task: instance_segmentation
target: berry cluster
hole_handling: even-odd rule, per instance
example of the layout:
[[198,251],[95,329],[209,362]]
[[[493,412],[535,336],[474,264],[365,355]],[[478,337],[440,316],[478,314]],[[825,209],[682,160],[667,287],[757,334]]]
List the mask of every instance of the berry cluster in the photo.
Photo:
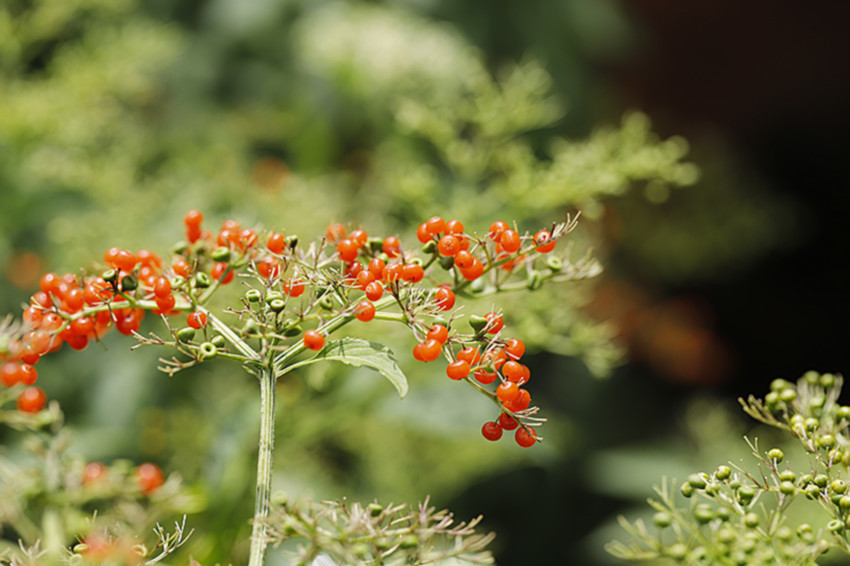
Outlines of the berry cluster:
[[[7,386],[26,385],[17,400],[20,411],[39,412],[47,402],[44,392],[36,386],[38,359],[66,344],[79,351],[114,327],[122,334],[133,335],[143,344],[171,345],[190,359],[168,361],[162,370],[171,373],[218,355],[251,364],[266,360],[281,365],[303,350],[322,351],[328,335],[350,321],[394,320],[411,328],[418,341],[413,350],[413,358],[427,363],[445,357],[448,378],[468,383],[499,406],[498,418],[483,425],[482,434],[489,440],[498,440],[505,430],[514,431],[517,444],[531,447],[538,439],[534,427],[540,423],[526,388],[531,372],[520,360],[526,348],[522,340],[503,336],[503,315],[495,308],[484,316],[468,316],[469,332],[460,332],[457,296],[484,296],[505,290],[523,288],[534,289],[560,271],[563,262],[555,256],[539,260],[573,225],[561,224],[524,236],[504,222],[494,222],[484,236],[466,232],[462,222],[434,217],[420,225],[417,234],[422,250],[407,250],[396,235],[373,239],[363,230],[332,224],[321,239],[303,246],[295,235],[242,228],[236,220],[226,220],[215,234],[203,228],[203,214],[193,209],[184,216],[185,241],[175,247],[168,261],[148,250],[107,249],[103,257],[104,267],[96,273],[45,274],[24,311],[22,330],[0,354],[0,380]],[[246,287],[241,309],[225,311],[240,316],[239,328],[226,325],[206,307],[217,288],[231,283],[238,274]],[[142,337],[137,331],[147,310],[163,318],[172,336],[168,339]],[[176,328],[171,321],[182,311],[186,313],[184,328]],[[510,282],[515,273],[525,280]],[[197,331],[204,333],[200,341],[194,340]]]

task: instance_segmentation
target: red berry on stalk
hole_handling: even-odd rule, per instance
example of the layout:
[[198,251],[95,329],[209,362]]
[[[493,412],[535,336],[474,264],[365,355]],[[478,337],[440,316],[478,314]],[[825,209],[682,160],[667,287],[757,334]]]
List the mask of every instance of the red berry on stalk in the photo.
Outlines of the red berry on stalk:
[[90,462],[85,467],[83,473],[83,478],[82,480],[84,485],[89,485],[99,481],[105,477],[107,472],[106,466],[100,462]]
[[199,329],[205,326],[207,322],[207,313],[200,311],[194,311],[189,313],[187,317],[187,325],[195,329]]
[[507,430],[510,431],[515,429],[520,425],[509,413],[502,412],[497,420],[503,430]]
[[489,230],[488,235],[492,240],[498,242],[501,235],[504,231],[509,229],[509,225],[503,221],[497,221],[492,223]]
[[434,361],[439,357],[442,350],[442,344],[435,340],[430,339],[425,340],[427,341],[416,344],[413,350],[413,355],[416,360],[426,362]]
[[234,277],[234,271],[232,270],[227,262],[216,262],[213,266],[210,272],[211,279],[219,280],[222,285],[230,283]]
[[449,287],[439,287],[435,292],[434,296],[438,306],[442,311],[450,310],[454,306],[456,299],[454,292]]
[[422,266],[417,263],[408,263],[403,266],[401,275],[404,280],[412,283],[416,283],[422,280],[424,276],[424,271]]
[[286,247],[286,240],[284,234],[274,232],[269,235],[267,242],[267,249],[273,253],[278,254],[282,253]]
[[469,363],[462,360],[456,360],[447,365],[446,372],[448,377],[454,380],[460,380],[468,376],[470,369]]
[[418,226],[417,232],[417,238],[420,242],[424,244],[431,240],[432,238],[427,228],[427,223],[423,223]]
[[135,476],[136,482],[141,492],[145,495],[151,495],[161,487],[165,482],[164,474],[160,468],[154,464],[150,463],[143,463],[136,469]]
[[391,258],[398,257],[401,252],[401,248],[399,238],[395,236],[387,236],[383,241],[382,246],[382,250],[387,256]]
[[520,340],[516,338],[512,338],[507,340],[504,347],[504,351],[510,358],[515,360],[520,359],[523,355],[525,351],[525,344]]
[[550,241],[551,236],[550,231],[542,230],[537,232],[534,236],[534,243],[537,245],[536,250],[541,253],[547,253],[552,251],[556,245],[556,241]]
[[184,225],[188,227],[200,227],[203,221],[204,217],[202,213],[196,209],[188,210],[183,219]]
[[514,230],[508,229],[501,233],[499,241],[504,251],[511,253],[518,251],[521,246],[521,239],[518,233]]
[[464,226],[459,220],[453,219],[446,222],[445,231],[448,234],[462,234],[464,231]]
[[371,321],[374,317],[376,313],[376,309],[373,303],[369,301],[365,300],[359,302],[355,307],[355,317],[359,320],[365,322]]
[[373,301],[377,301],[383,295],[384,289],[383,284],[379,281],[373,281],[366,286],[365,290],[366,296],[369,300]]
[[437,235],[444,231],[446,224],[444,218],[437,216],[435,216],[426,221],[426,228],[429,234],[433,235]]
[[448,257],[456,255],[460,250],[460,242],[456,236],[452,235],[445,235],[438,241],[438,250],[441,255]]
[[355,241],[348,239],[344,239],[337,244],[336,249],[339,255],[340,259],[346,262],[351,262],[355,260],[359,252],[359,247]]
[[503,431],[502,427],[496,422],[486,422],[482,427],[482,435],[488,440],[493,441],[497,441],[502,437]]
[[527,390],[520,388],[516,397],[510,401],[505,402],[505,407],[512,412],[516,413],[527,409],[530,404],[531,398]]
[[502,316],[497,313],[492,312],[485,315],[485,317],[488,321],[486,332],[490,334],[495,334],[499,332],[503,327],[503,321]]
[[42,389],[36,386],[32,386],[26,388],[19,396],[17,400],[17,407],[19,411],[27,413],[37,413],[43,409],[47,401],[46,395]]
[[448,329],[444,325],[440,324],[434,324],[428,331],[426,336],[427,338],[436,340],[444,345],[448,338]]
[[484,270],[484,266],[482,262],[477,258],[473,258],[473,262],[468,268],[464,269],[460,269],[461,274],[466,280],[471,281],[475,280],[482,275]]
[[533,446],[536,442],[537,432],[533,429],[529,429],[519,428],[515,434],[515,440],[519,446],[524,447],[528,447]]
[[496,393],[499,399],[504,403],[511,401],[519,395],[519,388],[516,383],[509,381],[503,381],[497,388]]
[[323,349],[325,342],[325,336],[316,330],[311,329],[306,331],[303,336],[303,343],[306,348],[317,351]]

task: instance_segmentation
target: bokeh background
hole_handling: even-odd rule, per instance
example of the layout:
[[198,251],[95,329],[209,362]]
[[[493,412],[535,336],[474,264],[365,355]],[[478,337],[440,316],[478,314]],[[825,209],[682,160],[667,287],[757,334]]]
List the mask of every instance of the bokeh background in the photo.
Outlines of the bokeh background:
[[[592,249],[607,271],[592,284],[542,290],[530,299],[504,297],[508,325],[532,346],[533,397],[549,418],[546,444],[531,450],[483,441],[477,431],[489,414],[427,369],[408,363],[413,392],[401,402],[378,376],[318,366],[281,385],[275,482],[278,489],[311,497],[414,502],[425,496],[467,518],[483,512],[499,564],[610,564],[603,542],[620,535],[613,518],[622,511],[637,516],[652,484],[747,455],[741,434],[757,434],[736,408],[737,396],[763,392],[772,378],[794,379],[808,369],[841,372],[847,367],[847,147],[850,47],[844,24],[850,14],[846,3],[693,2],[593,0],[526,1],[406,0],[375,2],[297,0],[6,0],[0,14],[0,312],[17,312],[45,270],[61,272],[92,264],[109,245],[165,251],[181,234],[180,218],[190,207],[203,210],[211,227],[228,218],[312,237],[337,220],[412,239],[417,223],[436,213],[485,229],[494,219],[516,220],[529,231],[581,210],[573,257]],[[74,449],[89,459],[155,461],[194,489],[200,502],[188,521],[197,531],[175,563],[191,555],[205,564],[243,561],[251,511],[257,417],[255,383],[223,363],[169,378],[155,371],[157,351],[129,351],[129,342],[112,336],[105,346],[43,360],[39,385],[61,402],[75,433]],[[385,328],[376,337],[405,353],[413,343]],[[285,565],[282,550],[269,561]]]

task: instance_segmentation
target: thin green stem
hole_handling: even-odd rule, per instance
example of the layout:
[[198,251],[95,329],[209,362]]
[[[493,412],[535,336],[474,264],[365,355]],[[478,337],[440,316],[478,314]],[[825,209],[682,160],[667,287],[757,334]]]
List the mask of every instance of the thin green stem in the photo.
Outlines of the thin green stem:
[[274,435],[276,391],[276,375],[271,369],[267,368],[258,374],[260,385],[261,401],[260,429],[255,508],[249,562],[249,566],[262,566],[268,539],[267,528],[267,518],[269,513],[272,482]]

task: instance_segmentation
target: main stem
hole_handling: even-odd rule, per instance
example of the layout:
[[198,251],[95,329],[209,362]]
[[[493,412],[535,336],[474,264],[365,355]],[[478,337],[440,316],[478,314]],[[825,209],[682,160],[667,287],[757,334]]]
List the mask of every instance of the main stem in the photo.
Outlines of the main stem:
[[259,449],[257,471],[255,509],[253,520],[249,566],[262,566],[267,544],[267,518],[269,513],[272,482],[276,389],[276,374],[271,368],[264,368],[259,375],[261,402]]

